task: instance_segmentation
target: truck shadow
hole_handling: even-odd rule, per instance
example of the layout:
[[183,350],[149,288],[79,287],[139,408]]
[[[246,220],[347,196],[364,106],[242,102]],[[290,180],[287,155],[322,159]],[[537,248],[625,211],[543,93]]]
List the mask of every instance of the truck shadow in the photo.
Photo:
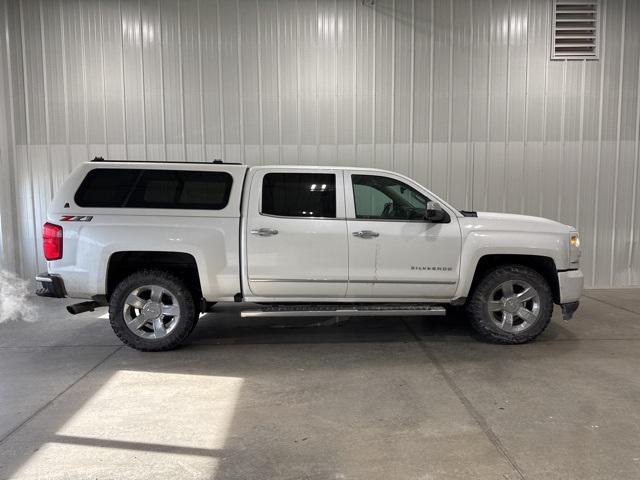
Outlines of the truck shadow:
[[[321,317],[307,318],[303,316],[282,318],[241,318],[237,309],[232,308],[216,311],[203,315],[185,347],[189,345],[237,344],[324,343],[354,343],[415,341],[414,333],[424,342],[481,342],[461,310],[449,311],[446,316],[426,317],[402,317],[386,316],[364,317]],[[544,332],[536,341],[541,342],[557,340],[571,340],[575,338],[570,330],[562,326],[560,311],[555,311],[552,321]]]
[[210,313],[202,316],[190,339],[191,344],[253,344],[306,343],[358,343],[415,341],[405,322],[409,321],[420,326],[420,333],[435,341],[471,341],[473,332],[465,318],[457,315],[448,315],[444,317],[394,317],[390,316],[360,317],[317,317],[309,318],[301,317],[242,318],[232,310]]

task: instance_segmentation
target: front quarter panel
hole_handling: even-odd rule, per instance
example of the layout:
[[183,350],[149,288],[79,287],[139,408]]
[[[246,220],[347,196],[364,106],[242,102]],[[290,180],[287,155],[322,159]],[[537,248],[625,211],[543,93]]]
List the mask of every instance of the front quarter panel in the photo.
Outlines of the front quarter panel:
[[560,229],[549,229],[545,232],[540,225],[526,225],[525,223],[518,225],[499,224],[493,221],[484,221],[480,218],[467,218],[462,222],[463,243],[461,255],[461,279],[455,298],[468,296],[476,268],[481,258],[487,255],[523,255],[547,257],[553,259],[556,269],[560,270],[568,268],[568,226],[565,233]]

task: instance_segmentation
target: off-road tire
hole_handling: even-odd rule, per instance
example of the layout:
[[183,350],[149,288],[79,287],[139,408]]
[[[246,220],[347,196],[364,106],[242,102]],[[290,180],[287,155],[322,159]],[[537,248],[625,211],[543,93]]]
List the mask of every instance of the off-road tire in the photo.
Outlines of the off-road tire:
[[[182,280],[173,274],[164,271],[154,270],[142,270],[127,277],[118,284],[110,298],[109,307],[109,315],[111,327],[123,343],[135,349],[146,352],[165,351],[174,349],[186,340],[195,327],[198,317],[195,300],[193,294]],[[173,331],[165,337],[158,339],[145,339],[132,332],[126,324],[123,313],[124,303],[130,292],[141,286],[151,284],[158,285],[167,289],[174,295],[178,302],[180,309],[180,320]]]
[[[466,315],[472,326],[481,339],[492,343],[511,344],[520,344],[530,342],[545,330],[551,319],[553,308],[553,295],[549,284],[541,274],[530,268],[522,265],[512,264],[497,267],[486,272],[475,286],[465,306]],[[526,329],[517,333],[508,333],[496,326],[489,313],[487,303],[491,293],[498,285],[511,280],[524,280],[534,287],[540,298],[540,310],[537,321]]]

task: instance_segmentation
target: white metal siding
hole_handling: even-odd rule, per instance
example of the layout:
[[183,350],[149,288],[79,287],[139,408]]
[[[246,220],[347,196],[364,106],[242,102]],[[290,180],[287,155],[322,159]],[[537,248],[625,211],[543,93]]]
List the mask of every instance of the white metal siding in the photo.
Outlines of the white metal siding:
[[219,0],[64,1],[0,0],[0,63],[4,79],[8,145],[0,153],[13,159],[18,268],[26,277],[44,268],[38,235],[51,195],[73,166],[97,154],[111,159],[196,160],[220,158],[254,165],[274,163],[377,166],[410,175],[461,208],[535,214],[576,225],[582,233],[586,284],[599,287],[640,285],[639,102],[640,1],[602,0],[600,58],[596,61],[550,61],[551,0],[376,0],[374,8],[356,0]]

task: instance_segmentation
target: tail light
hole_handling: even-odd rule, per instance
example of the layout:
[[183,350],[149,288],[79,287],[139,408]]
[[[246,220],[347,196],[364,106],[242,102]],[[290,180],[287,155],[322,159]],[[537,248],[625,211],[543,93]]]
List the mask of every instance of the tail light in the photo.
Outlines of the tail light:
[[44,256],[47,261],[57,260],[62,258],[63,254],[63,227],[49,223],[44,223],[42,232]]

